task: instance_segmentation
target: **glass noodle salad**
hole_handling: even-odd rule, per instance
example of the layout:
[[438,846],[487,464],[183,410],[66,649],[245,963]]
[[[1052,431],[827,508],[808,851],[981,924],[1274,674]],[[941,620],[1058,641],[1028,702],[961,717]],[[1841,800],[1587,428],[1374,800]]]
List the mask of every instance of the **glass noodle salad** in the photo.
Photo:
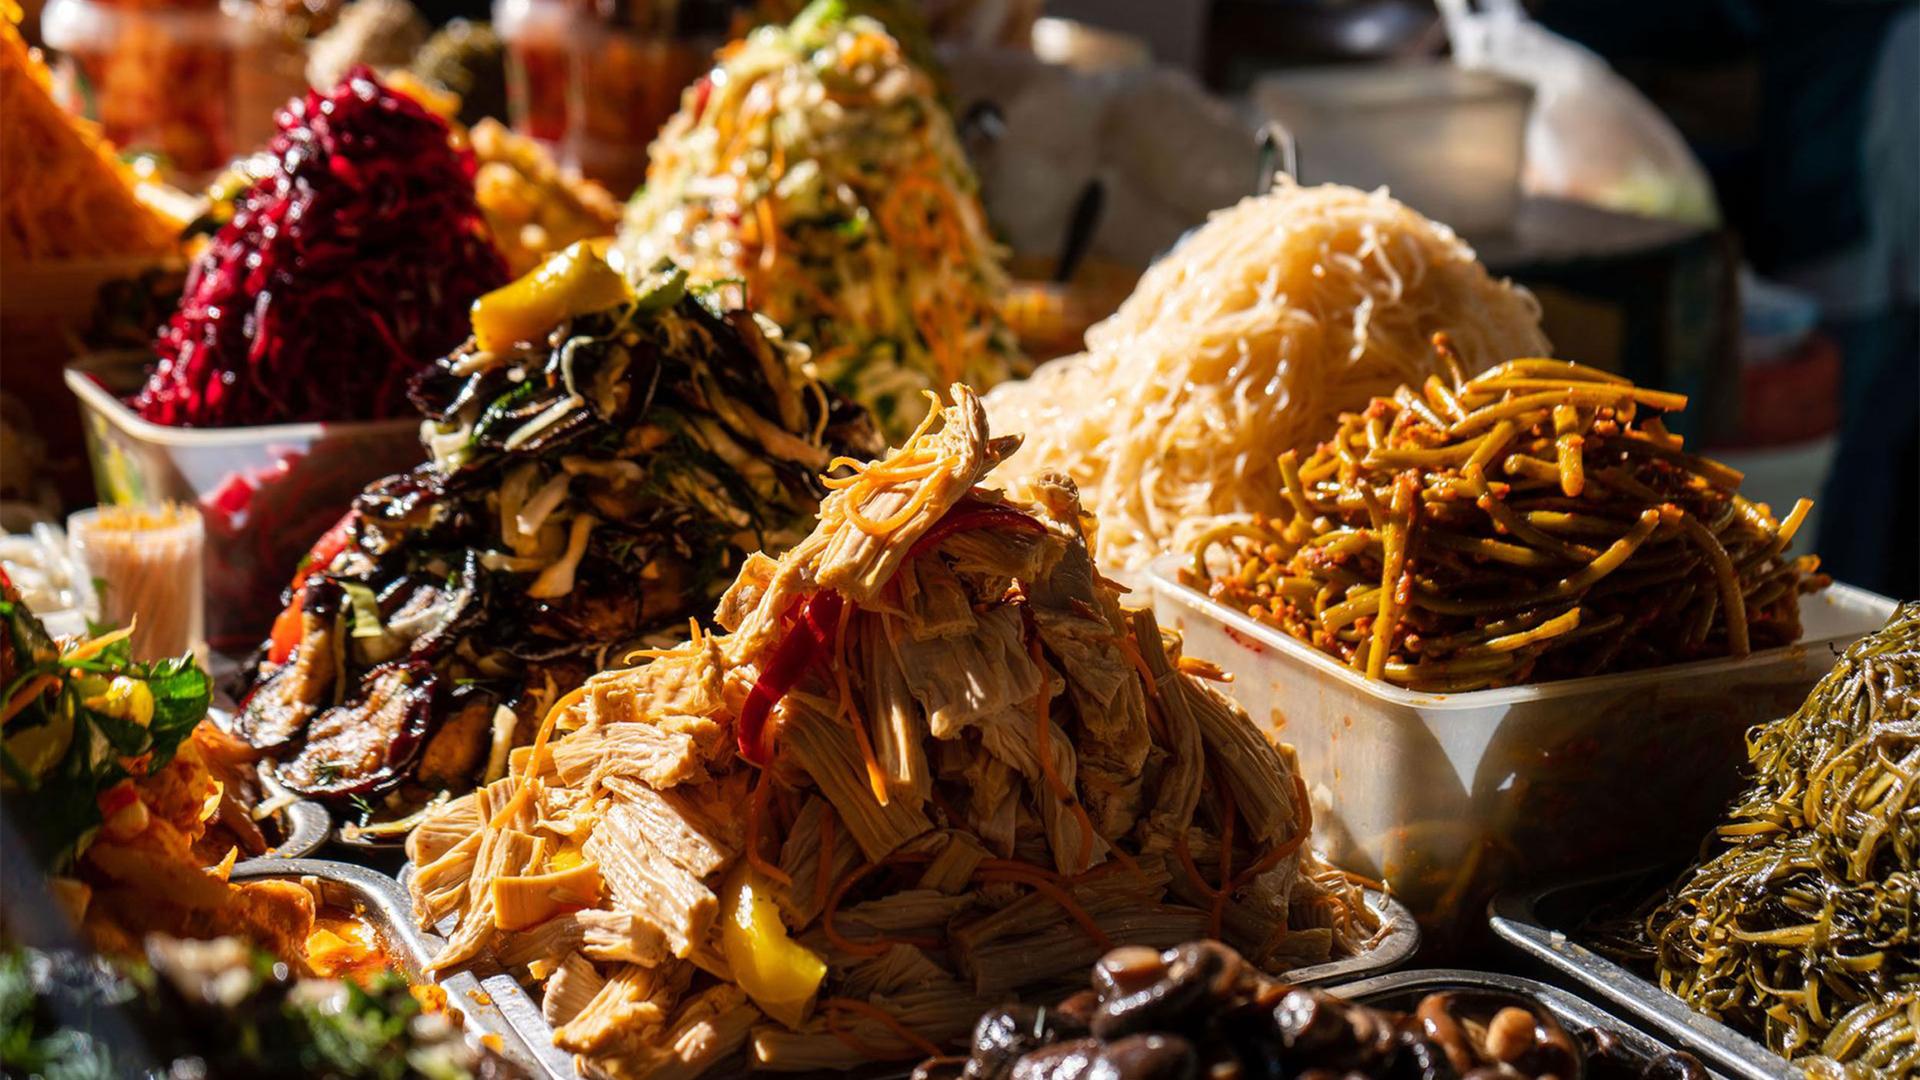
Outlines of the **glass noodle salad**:
[[930,74],[914,65],[879,22],[826,1],[807,7],[789,26],[766,26],[720,50],[714,70],[691,86],[653,147],[646,184],[630,204],[617,253],[631,274],[670,256],[699,280],[728,283],[729,302],[746,302],[809,347],[822,378],[869,407],[892,438],[905,436],[922,413],[922,391],[961,381],[984,390],[1027,367],[999,311],[1007,282],[976,193],[977,185]]

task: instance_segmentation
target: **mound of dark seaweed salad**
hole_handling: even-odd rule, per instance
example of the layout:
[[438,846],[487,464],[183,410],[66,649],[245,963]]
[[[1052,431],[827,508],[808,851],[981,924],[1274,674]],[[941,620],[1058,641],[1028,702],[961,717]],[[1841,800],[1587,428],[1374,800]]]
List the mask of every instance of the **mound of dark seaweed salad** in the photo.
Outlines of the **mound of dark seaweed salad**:
[[253,745],[281,757],[280,780],[310,796],[362,802],[413,780],[417,797],[502,776],[511,747],[529,741],[546,709],[595,671],[638,648],[683,636],[690,618],[705,618],[748,554],[782,549],[805,534],[824,492],[817,477],[837,454],[869,456],[878,446],[865,414],[818,382],[752,314],[712,308],[669,266],[635,290],[583,243],[474,305],[475,338],[416,378],[410,395],[423,416],[427,463],[370,485],[297,570],[283,612],[255,667],[236,727]]
[[1656,971],[1662,986],[1703,1012],[1756,1037],[1815,1076],[1894,1076],[1920,1072],[1920,775],[1920,604],[1906,603],[1883,629],[1850,646],[1794,715],[1754,728],[1747,739],[1752,782],[1717,833],[1713,854],[1689,873],[1629,934],[1624,950],[1616,939],[1605,945]]

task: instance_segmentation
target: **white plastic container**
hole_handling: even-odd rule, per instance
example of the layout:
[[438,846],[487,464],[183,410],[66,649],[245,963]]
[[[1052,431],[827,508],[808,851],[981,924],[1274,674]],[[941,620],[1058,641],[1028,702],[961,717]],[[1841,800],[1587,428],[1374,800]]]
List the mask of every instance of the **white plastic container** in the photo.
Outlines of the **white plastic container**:
[[1450,931],[1477,932],[1493,891],[1690,858],[1740,784],[1745,732],[1751,725],[1794,711],[1843,646],[1880,627],[1894,611],[1893,601],[1840,584],[1801,598],[1802,641],[1748,656],[1516,687],[1451,694],[1421,693],[1370,680],[1325,654],[1179,583],[1180,556],[1161,559],[1148,571],[1153,607],[1161,625],[1184,636],[1184,653],[1215,663],[1234,677],[1225,688],[1271,733],[1295,746],[1314,800],[1316,841],[1345,869],[1384,880],[1443,948]]
[[205,630],[208,643],[217,650],[241,653],[260,643],[277,611],[281,593],[307,549],[345,510],[368,482],[412,467],[424,458],[417,418],[347,423],[306,423],[218,429],[174,428],[143,421],[118,396],[137,385],[145,356],[88,356],[65,370],[66,384],[78,399],[98,497],[102,503],[137,505],[174,501],[198,507],[205,525]]

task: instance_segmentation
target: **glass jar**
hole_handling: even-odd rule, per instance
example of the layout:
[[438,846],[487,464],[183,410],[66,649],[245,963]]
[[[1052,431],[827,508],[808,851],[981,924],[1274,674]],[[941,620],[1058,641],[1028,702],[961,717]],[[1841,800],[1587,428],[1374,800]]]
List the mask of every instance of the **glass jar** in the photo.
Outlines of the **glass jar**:
[[607,185],[617,196],[625,198],[644,178],[648,147],[661,126],[677,110],[682,91],[709,67],[713,50],[725,41],[736,5],[717,0],[661,6],[615,0],[495,0],[494,27],[506,45],[510,112],[513,128],[547,144],[560,161]]
[[150,0],[137,4],[116,0],[50,0],[42,14],[42,34],[47,46],[58,54],[55,64],[56,90],[66,107],[99,122],[106,137],[124,152],[155,155],[171,179],[196,187],[271,131],[271,112],[302,86],[287,86],[284,79],[264,79],[291,45],[262,30],[237,1],[223,5],[210,0]]

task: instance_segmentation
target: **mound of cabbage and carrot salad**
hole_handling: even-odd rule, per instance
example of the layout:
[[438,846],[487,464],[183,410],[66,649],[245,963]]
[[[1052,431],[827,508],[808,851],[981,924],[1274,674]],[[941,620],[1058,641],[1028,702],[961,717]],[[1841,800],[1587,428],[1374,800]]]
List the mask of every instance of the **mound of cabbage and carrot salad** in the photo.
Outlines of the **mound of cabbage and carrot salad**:
[[383,821],[382,831],[404,833],[407,815],[438,792],[460,793],[505,774],[509,749],[527,742],[552,701],[631,648],[682,636],[690,619],[704,617],[754,551],[779,550],[803,537],[824,491],[816,477],[837,453],[870,454],[880,446],[863,412],[822,385],[752,314],[714,309],[670,266],[636,289],[582,242],[474,305],[474,338],[421,373],[411,387],[430,460],[367,486],[347,518],[318,542],[299,568],[242,703],[236,728],[254,747],[279,759],[278,778],[291,789]]
[[977,195],[977,184],[930,75],[912,63],[879,22],[825,1],[810,5],[790,25],[763,27],[723,48],[717,66],[685,92],[681,107],[653,144],[646,184],[632,199],[617,250],[627,267],[645,270],[661,257],[673,257],[699,280],[732,283],[730,291],[813,349],[815,363],[828,381],[871,409],[891,438],[903,437],[913,426],[922,391],[961,381],[982,389],[1025,371],[1026,364],[1000,314],[1007,283]]
[[4,742],[0,744],[0,802],[39,867],[49,875],[55,897],[95,948],[114,954],[135,954],[144,933],[159,932],[182,936],[239,935],[281,956],[297,955],[313,924],[314,906],[305,889],[282,882],[231,883],[227,875],[237,858],[265,850],[261,834],[235,796],[244,783],[245,759],[206,719],[212,680],[190,657],[144,662],[132,660],[125,629],[103,632],[81,641],[55,641],[0,570],[0,686],[4,686]]
[[1146,611],[1126,611],[1093,560],[1072,483],[1047,477],[1008,492],[982,486],[1019,439],[990,437],[976,395],[956,384],[953,407],[930,416],[902,447],[871,465],[839,460],[815,530],[780,559],[755,554],[718,604],[718,631],[650,653],[642,666],[602,672],[559,702],[501,779],[432,813],[408,839],[416,915],[425,926],[455,920],[436,970],[496,962],[540,983],[557,1043],[609,1077],[695,1076],[745,1055],[756,1068],[835,1069],[938,1052],[961,1041],[983,1008],[1067,977],[1118,944],[1166,947],[1201,935],[1225,939],[1262,967],[1279,970],[1354,952],[1379,929],[1358,888],[1311,850],[1308,795],[1289,748],[1272,744],[1242,710],[1204,681],[1220,673],[1183,658]]

